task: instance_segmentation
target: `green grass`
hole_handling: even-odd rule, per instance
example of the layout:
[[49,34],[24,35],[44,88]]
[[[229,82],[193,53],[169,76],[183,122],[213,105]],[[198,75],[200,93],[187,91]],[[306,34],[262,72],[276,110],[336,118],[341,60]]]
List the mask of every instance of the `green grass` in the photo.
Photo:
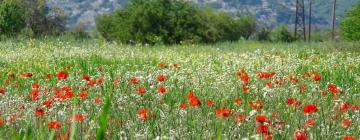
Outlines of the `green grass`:
[[[360,105],[360,46],[356,43],[333,42],[315,43],[303,43],[283,44],[242,41],[234,43],[222,43],[211,45],[145,46],[130,46],[96,40],[77,41],[69,39],[42,39],[38,40],[10,40],[0,42],[0,88],[6,88],[5,95],[0,94],[0,118],[6,122],[0,126],[0,139],[57,139],[61,135],[76,139],[120,139],[124,138],[135,139],[237,139],[246,138],[253,139],[264,136],[256,133],[256,127],[262,124],[255,121],[255,117],[260,114],[264,114],[271,123],[263,124],[268,126],[273,139],[292,139],[295,130],[302,130],[307,119],[315,119],[315,126],[307,129],[306,134],[313,139],[340,139],[348,134],[359,139],[360,131],[360,114],[358,110],[339,111],[339,106],[346,102],[352,105]],[[72,99],[61,101],[54,96],[55,90],[65,86],[71,86]],[[242,89],[245,85],[235,73],[241,69],[245,69],[246,73],[250,76],[249,83],[250,93],[244,93]],[[56,98],[51,107],[42,107],[47,113],[42,117],[37,117],[33,114],[43,101]],[[190,107],[186,98],[189,91],[193,91],[203,105],[195,107]],[[221,118],[216,115],[215,110],[223,106],[234,110],[229,117]],[[32,101],[30,94],[33,82],[40,84],[39,100]],[[306,115],[302,112],[304,105],[315,103],[318,109],[314,114]],[[92,80],[103,78],[104,82],[89,88],[88,82],[81,79],[84,75],[89,75]],[[273,78],[262,80],[257,77],[257,72],[277,72]],[[301,105],[295,109],[285,104],[289,97],[302,101]],[[263,109],[255,111],[249,106],[249,102],[257,100],[263,102]],[[327,87],[331,82],[341,89],[341,93],[337,95],[332,95]],[[318,73],[321,77],[321,81],[314,81],[312,76],[306,79],[302,75],[307,72]],[[147,108],[147,121],[139,119],[138,112],[140,108]],[[58,80],[55,75],[60,71],[66,71],[69,75],[66,80]],[[47,124],[51,121],[56,121],[62,124],[60,129],[49,129]],[[83,121],[75,121],[70,118],[75,114],[81,114],[87,118]],[[246,116],[245,122],[238,122],[233,118],[241,113]],[[353,123],[348,127],[340,127],[341,122],[345,119],[349,119]],[[87,91],[87,97],[81,100],[78,96],[85,87]],[[166,80],[162,82],[157,82],[156,77],[161,74],[166,75]],[[167,91],[163,96],[157,92],[160,86],[166,87]],[[292,84],[289,75],[299,78],[298,84]],[[19,73],[33,73],[31,78],[20,77]],[[145,88],[146,92],[143,96],[136,92],[139,87]],[[132,77],[136,77],[140,83],[134,85],[129,82]],[[306,93],[301,93],[299,88],[304,85],[308,87]],[[234,104],[236,97],[242,99],[242,105]],[[274,82],[279,79],[285,79],[284,84],[278,85]],[[209,100],[214,101],[214,107],[210,107],[205,104]],[[158,68],[159,63],[169,64],[167,68]],[[184,109],[180,108],[180,103],[187,103],[188,107]],[[332,120],[331,116],[342,114],[337,120]],[[9,73],[17,74],[15,78],[8,78]],[[267,87],[265,83],[273,82],[273,87]],[[47,73],[54,75],[51,79],[46,78]],[[95,98],[100,98],[102,102],[94,103]],[[179,64],[179,68],[173,68],[171,64]],[[278,127],[270,126],[281,123],[285,124]],[[98,71],[99,67],[103,67],[103,71]],[[326,95],[319,94],[326,90]],[[14,118],[11,122],[10,115]]]

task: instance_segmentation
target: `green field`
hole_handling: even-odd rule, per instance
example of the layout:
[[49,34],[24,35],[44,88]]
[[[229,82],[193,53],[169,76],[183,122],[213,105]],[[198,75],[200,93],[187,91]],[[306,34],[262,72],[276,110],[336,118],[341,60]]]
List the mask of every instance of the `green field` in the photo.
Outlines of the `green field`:
[[145,46],[130,46],[96,40],[77,41],[62,39],[43,39],[41,40],[10,40],[0,42],[0,139],[113,139],[267,139],[271,137],[275,140],[299,138],[324,139],[342,139],[348,136],[360,139],[360,45],[356,43],[302,43],[282,44],[250,42],[223,43],[211,45]]

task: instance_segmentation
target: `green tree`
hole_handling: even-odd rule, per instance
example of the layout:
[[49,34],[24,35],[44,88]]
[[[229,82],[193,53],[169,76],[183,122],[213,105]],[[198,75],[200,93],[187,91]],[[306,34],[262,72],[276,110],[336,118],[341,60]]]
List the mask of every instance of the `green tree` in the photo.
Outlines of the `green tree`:
[[341,33],[346,40],[352,41],[356,41],[360,40],[360,3],[359,3],[351,10],[347,13],[345,17],[342,21],[340,25]]
[[0,35],[15,35],[15,34],[20,32],[25,26],[24,11],[22,7],[21,2],[18,0],[2,0],[0,4]]
[[284,25],[282,25],[278,27],[272,32],[272,41],[279,42],[291,42],[295,41],[294,37],[292,35],[288,30],[288,27]]
[[151,44],[162,43],[166,44],[193,43],[201,42],[202,43],[210,43],[220,41],[233,41],[237,40],[241,37],[248,38],[254,32],[250,30],[255,30],[256,22],[249,16],[235,18],[223,12],[217,12],[209,8],[202,9],[189,2],[182,0],[175,1],[173,0],[132,0],[129,5],[126,6],[122,9],[117,10],[115,13],[101,16],[97,19],[96,27],[100,34],[107,40],[115,40],[124,43],[142,43]]

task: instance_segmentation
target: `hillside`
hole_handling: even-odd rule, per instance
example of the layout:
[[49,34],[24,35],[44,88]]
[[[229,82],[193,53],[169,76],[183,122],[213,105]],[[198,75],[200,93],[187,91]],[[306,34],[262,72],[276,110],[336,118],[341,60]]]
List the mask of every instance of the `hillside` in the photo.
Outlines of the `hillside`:
[[[245,13],[249,12],[255,16],[260,21],[264,23],[269,26],[273,26],[281,23],[288,24],[292,24],[294,21],[295,6],[296,0],[189,0],[202,6],[209,6],[219,10],[236,13]],[[67,26],[70,27],[79,24],[83,24],[89,27],[94,27],[95,21],[96,16],[114,11],[115,9],[120,8],[128,3],[129,0],[49,0],[48,5],[52,7],[59,7],[63,9],[69,18]],[[314,5],[313,9],[314,18],[313,20],[315,24],[322,25],[327,25],[330,23],[331,11],[332,0],[314,0]],[[340,20],[345,11],[355,4],[357,0],[339,0],[338,5],[337,16],[339,21]],[[308,5],[308,1],[306,0],[306,5]]]

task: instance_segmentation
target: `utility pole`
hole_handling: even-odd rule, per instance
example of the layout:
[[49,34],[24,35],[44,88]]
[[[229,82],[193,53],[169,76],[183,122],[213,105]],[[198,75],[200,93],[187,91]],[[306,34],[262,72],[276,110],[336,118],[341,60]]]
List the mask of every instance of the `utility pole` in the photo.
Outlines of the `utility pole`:
[[305,24],[305,15],[304,4],[304,0],[296,0],[296,13],[295,30],[295,39],[299,39],[301,38],[305,41],[306,41]]
[[336,6],[337,0],[334,0],[333,5],[332,21],[332,39],[335,40],[335,31],[336,17]]
[[308,36],[308,40],[310,43],[311,39],[311,34],[312,28],[311,30],[312,22],[312,0],[309,0],[309,23]]

